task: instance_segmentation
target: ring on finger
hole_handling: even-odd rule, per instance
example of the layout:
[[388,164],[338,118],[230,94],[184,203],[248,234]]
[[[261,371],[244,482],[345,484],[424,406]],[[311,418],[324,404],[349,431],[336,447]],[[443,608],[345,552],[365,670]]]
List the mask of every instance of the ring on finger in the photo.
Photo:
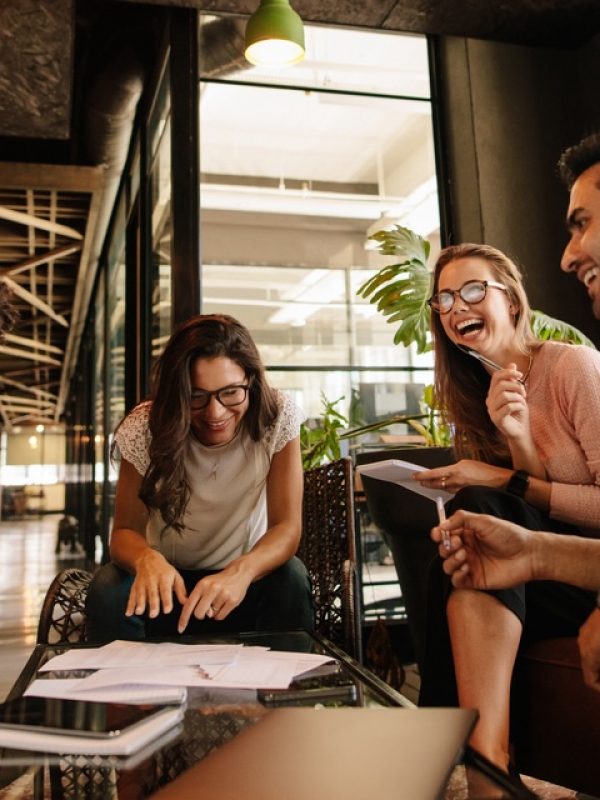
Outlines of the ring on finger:
[[447,476],[442,476],[441,480],[442,488],[444,488],[445,490],[446,484]]

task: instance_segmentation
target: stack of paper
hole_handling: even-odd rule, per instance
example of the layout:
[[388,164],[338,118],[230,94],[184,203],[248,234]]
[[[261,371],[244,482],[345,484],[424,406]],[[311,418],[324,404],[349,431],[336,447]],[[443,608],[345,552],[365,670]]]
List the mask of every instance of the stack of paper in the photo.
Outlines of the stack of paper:
[[[275,651],[260,647],[226,644],[220,645],[161,643],[115,641],[100,648],[75,648],[48,661],[39,671],[50,673],[48,677],[38,678],[27,688],[26,695],[139,703],[144,701],[159,702],[172,702],[181,697],[185,687],[235,688],[240,689],[286,689],[296,676],[332,660],[330,656],[317,654]],[[82,678],[60,677],[60,671],[95,670],[91,675]]]

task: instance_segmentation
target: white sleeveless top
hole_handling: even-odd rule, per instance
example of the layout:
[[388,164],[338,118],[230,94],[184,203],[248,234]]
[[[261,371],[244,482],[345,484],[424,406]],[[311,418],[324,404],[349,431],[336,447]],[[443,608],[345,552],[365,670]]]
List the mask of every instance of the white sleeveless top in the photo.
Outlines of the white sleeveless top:
[[[181,533],[170,527],[166,528],[162,517],[157,510],[151,510],[146,532],[148,544],[163,554],[170,563],[180,569],[219,569],[250,550],[267,529],[266,482],[273,456],[298,435],[304,415],[288,396],[275,389],[280,414],[266,431],[262,442],[255,442],[241,429],[228,444],[206,447],[190,435],[185,456],[185,466],[190,488],[190,498],[183,520],[184,527]],[[121,454],[143,476],[149,465],[148,449],[151,439],[148,424],[151,402],[147,401],[137,406],[125,419],[117,430],[115,438]]]

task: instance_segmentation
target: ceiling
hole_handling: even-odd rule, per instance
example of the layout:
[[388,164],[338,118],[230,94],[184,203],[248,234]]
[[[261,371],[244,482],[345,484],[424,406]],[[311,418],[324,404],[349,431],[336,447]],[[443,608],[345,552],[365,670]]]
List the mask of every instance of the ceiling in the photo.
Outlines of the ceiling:
[[[61,419],[80,341],[102,239],[125,156],[135,109],[162,27],[163,6],[185,6],[213,13],[251,14],[258,0],[123,0],[114,3],[95,0],[0,0],[0,278],[12,288],[20,317],[14,330],[0,344],[0,424],[9,429],[21,423],[53,424]],[[293,0],[294,7],[306,22],[339,24],[385,30],[469,36],[542,46],[579,47],[600,31],[600,3],[596,0],[514,0],[490,4],[489,0],[380,0],[371,3],[360,0]]]

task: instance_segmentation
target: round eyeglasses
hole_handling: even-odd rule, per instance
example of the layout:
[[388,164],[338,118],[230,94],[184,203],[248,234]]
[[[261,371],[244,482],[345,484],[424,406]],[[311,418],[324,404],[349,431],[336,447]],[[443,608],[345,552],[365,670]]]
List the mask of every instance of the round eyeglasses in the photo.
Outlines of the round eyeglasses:
[[214,391],[197,390],[193,390],[190,406],[194,410],[200,410],[208,406],[212,397],[215,397],[222,406],[227,407],[232,407],[240,405],[245,401],[250,385],[230,385]]
[[470,280],[465,283],[457,290],[444,290],[435,294],[427,301],[429,306],[437,313],[441,315],[449,313],[453,307],[457,294],[466,303],[470,305],[477,304],[483,301],[486,296],[488,287],[496,288],[504,291],[508,291],[503,284],[490,280]]

